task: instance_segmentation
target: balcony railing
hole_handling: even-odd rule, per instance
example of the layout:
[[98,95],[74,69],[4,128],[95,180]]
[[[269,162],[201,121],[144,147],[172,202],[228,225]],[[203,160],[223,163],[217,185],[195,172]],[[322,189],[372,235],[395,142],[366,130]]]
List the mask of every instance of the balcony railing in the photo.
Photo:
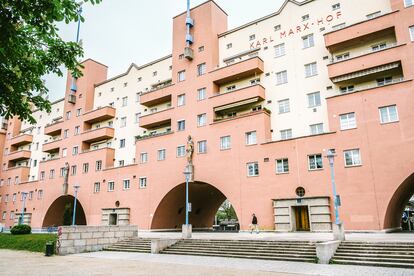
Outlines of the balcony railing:
[[139,122],[140,127],[146,128],[149,129],[154,128],[158,126],[162,126],[168,124],[168,122],[171,122],[172,114],[173,116],[173,111],[174,107],[172,107],[152,113],[144,115],[140,117]]
[[99,141],[111,139],[114,137],[114,128],[108,127],[102,127],[100,128],[94,129],[86,131],[81,134],[81,138],[83,142],[88,143],[98,142]]
[[253,57],[251,58],[222,67],[219,68],[210,72],[213,82],[220,85],[241,79],[255,75],[261,75],[264,71],[264,64],[263,60],[258,57]]
[[403,78],[394,78],[396,79],[392,79],[392,81],[386,82],[384,84],[380,85],[376,83],[377,84],[373,84],[358,86],[353,90],[344,92],[339,89],[336,90],[338,94],[342,94],[341,95],[353,93],[367,90],[372,89],[383,87],[390,85],[397,84],[405,81],[405,79]]
[[8,156],[9,161],[18,161],[28,159],[30,159],[31,155],[31,151],[27,150],[22,150],[18,151],[10,152]]
[[114,118],[115,117],[116,109],[112,107],[108,106],[104,106],[106,107],[101,107],[91,111],[89,111],[83,114],[84,122],[90,124],[103,121]]
[[224,110],[222,109],[227,109],[247,104],[250,104],[261,101],[265,99],[265,88],[259,84],[243,87],[239,89],[221,93],[214,95],[210,99],[215,110],[219,109]]
[[42,151],[45,152],[49,153],[59,151],[61,143],[58,143],[63,140],[60,138],[56,138],[58,139],[53,139],[52,141],[45,143],[42,146]]
[[142,93],[140,97],[140,104],[149,107],[162,103],[166,102],[171,101],[171,97],[173,90],[173,88],[174,84],[170,84],[162,87],[145,92]]
[[369,50],[358,53],[358,55],[352,56],[351,55],[347,58],[346,58],[339,60],[331,59],[330,63],[328,64],[334,64],[342,62],[344,62],[351,59],[361,57],[370,54],[378,52],[392,48],[396,47],[398,45],[397,42],[395,42],[393,43],[387,44],[386,46],[380,49],[376,50]]
[[33,135],[27,134],[21,134],[23,135],[16,136],[11,139],[11,143],[10,141],[11,146],[17,147],[28,144],[32,143],[33,139]]
[[149,134],[145,135],[139,135],[135,136],[135,141],[140,141],[153,138],[167,135],[174,133],[173,131],[165,131],[165,132]]
[[55,122],[47,125],[46,126],[44,129],[44,134],[46,135],[55,136],[60,134],[62,130],[63,125],[63,121],[59,120]]

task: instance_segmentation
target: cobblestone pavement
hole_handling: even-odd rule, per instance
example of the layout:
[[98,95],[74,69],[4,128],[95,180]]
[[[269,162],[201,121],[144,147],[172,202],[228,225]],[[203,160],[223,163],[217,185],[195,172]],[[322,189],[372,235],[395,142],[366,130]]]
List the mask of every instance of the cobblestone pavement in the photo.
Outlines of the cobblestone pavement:
[[[244,270],[239,268],[225,267],[220,267],[209,265],[205,265],[199,262],[193,264],[190,260],[186,263],[170,261],[165,262],[161,260],[155,261],[147,258],[150,254],[130,254],[126,253],[114,254],[108,254],[105,252],[101,252],[62,256],[45,257],[40,253],[35,253],[20,251],[0,250],[0,275],[4,276],[35,275],[43,276],[48,275],[80,275],[84,276],[95,275],[184,275],[203,275],[208,276],[213,275],[256,276],[260,275],[279,276],[297,276],[306,274],[299,274],[281,273],[261,271],[260,269],[248,270]],[[216,262],[221,262],[221,260],[216,260]]]

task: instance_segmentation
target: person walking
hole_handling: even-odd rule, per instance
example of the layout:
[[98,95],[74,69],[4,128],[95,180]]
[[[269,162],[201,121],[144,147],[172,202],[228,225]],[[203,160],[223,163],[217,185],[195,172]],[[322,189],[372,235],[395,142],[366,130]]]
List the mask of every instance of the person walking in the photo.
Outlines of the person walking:
[[255,230],[257,235],[259,233],[258,220],[255,214],[253,212],[252,217],[251,229],[250,233],[252,234],[253,230],[254,232]]

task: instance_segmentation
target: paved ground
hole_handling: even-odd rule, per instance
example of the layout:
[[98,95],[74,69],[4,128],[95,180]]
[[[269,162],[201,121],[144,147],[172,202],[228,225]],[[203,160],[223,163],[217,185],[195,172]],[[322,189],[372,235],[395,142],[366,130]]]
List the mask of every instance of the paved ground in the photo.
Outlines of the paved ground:
[[[333,239],[332,233],[324,233],[298,232],[290,233],[262,232],[258,234],[246,232],[236,233],[199,232],[193,232],[193,239],[247,239],[270,240],[301,240],[324,241]],[[384,241],[414,242],[414,232],[408,233],[394,233],[373,232],[369,233],[346,233],[346,240],[365,241]],[[146,238],[181,238],[181,232],[159,232],[139,231],[139,237]]]
[[43,254],[5,250],[0,250],[0,275],[80,275],[84,276],[91,275],[207,275],[239,275],[243,276],[258,275],[285,276],[314,275],[357,276],[414,276],[414,270],[357,266],[325,265],[302,263],[271,261],[251,260],[227,258],[170,255],[158,255],[135,253],[113,252],[100,252],[88,253],[65,256],[44,257]]

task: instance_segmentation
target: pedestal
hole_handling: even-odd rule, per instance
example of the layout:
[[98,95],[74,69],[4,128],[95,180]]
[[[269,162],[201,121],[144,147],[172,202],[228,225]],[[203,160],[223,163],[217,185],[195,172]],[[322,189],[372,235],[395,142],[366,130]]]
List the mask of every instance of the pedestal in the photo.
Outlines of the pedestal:
[[342,222],[338,224],[332,223],[332,227],[333,235],[334,240],[344,241],[345,239],[345,234],[343,224]]
[[187,225],[183,224],[182,227],[182,238],[184,239],[188,239],[192,237],[192,225],[190,224]]

